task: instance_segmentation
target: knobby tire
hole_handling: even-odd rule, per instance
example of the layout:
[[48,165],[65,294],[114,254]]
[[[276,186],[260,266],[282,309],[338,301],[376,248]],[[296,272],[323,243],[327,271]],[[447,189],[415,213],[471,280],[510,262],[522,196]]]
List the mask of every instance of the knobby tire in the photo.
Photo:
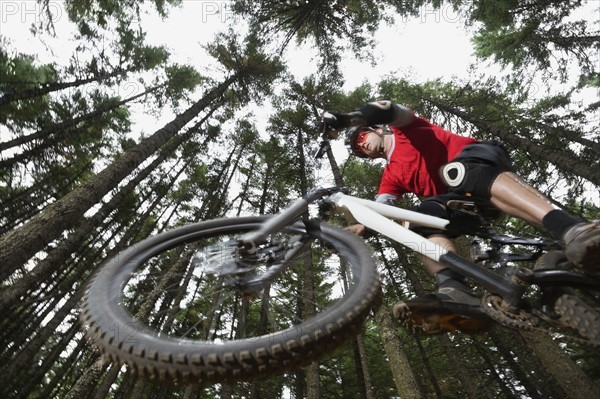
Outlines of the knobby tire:
[[582,299],[574,295],[564,294],[555,302],[555,310],[560,316],[561,321],[578,331],[581,336],[597,344],[600,343],[600,311],[584,302]]
[[[588,340],[596,346],[600,345],[600,304],[596,301],[587,298],[595,306],[592,306],[582,299],[583,292],[574,289],[563,287],[557,287],[558,291],[553,294],[554,299],[553,306],[555,312],[559,317],[560,322],[576,331],[583,338]],[[537,261],[534,268],[538,270],[551,269],[564,269],[570,267],[564,251],[560,250],[552,250],[542,255]]]
[[[130,299],[124,297],[125,285],[145,262],[163,252],[213,236],[239,234],[256,229],[267,217],[246,217],[214,220],[189,225],[166,232],[137,243],[106,263],[94,277],[85,294],[81,319],[86,326],[88,335],[102,351],[114,362],[127,365],[139,374],[160,379],[202,384],[248,380],[265,377],[301,367],[331,352],[356,333],[371,309],[380,291],[378,276],[369,249],[361,239],[341,229],[324,223],[320,225],[320,239],[315,242],[338,254],[339,258],[348,264],[352,277],[351,285],[335,304],[319,309],[319,313],[308,319],[279,331],[274,331],[254,337],[213,342],[196,338],[192,339],[159,334],[148,326],[149,322],[134,319],[133,311],[124,308],[123,303]],[[305,228],[301,222],[287,228],[291,234],[305,233]],[[142,279],[142,275],[132,279]]]

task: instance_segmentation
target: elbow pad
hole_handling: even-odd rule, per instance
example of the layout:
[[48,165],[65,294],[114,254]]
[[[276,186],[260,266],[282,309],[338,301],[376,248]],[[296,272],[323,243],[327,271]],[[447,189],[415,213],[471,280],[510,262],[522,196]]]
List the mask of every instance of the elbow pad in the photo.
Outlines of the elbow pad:
[[360,110],[368,125],[394,125],[400,127],[409,124],[414,118],[412,111],[407,108],[391,102],[387,100],[380,100],[382,101],[373,102],[365,104]]

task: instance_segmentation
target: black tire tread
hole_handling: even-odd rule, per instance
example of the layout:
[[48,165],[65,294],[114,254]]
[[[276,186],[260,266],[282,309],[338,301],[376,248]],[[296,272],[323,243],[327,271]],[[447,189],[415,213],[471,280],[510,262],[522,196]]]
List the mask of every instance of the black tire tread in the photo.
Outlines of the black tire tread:
[[[378,277],[368,248],[362,240],[338,228],[323,225],[323,231],[336,236],[352,254],[339,252],[340,257],[357,256],[361,273],[360,289],[354,290],[351,299],[327,314],[320,314],[311,320],[297,326],[294,334],[290,334],[291,329],[244,341],[232,341],[225,344],[214,345],[201,342],[181,343],[169,338],[160,338],[140,328],[134,340],[116,339],[109,329],[115,323],[129,324],[133,322],[127,314],[116,307],[116,301],[110,299],[111,288],[121,274],[120,270],[128,260],[149,249],[174,238],[217,227],[221,224],[242,227],[263,222],[265,217],[249,217],[204,222],[178,228],[143,241],[126,250],[116,258],[107,263],[92,280],[85,295],[81,317],[83,324],[88,326],[87,334],[107,357],[114,362],[127,365],[141,375],[162,380],[174,380],[186,383],[206,383],[228,382],[260,378],[298,368],[315,360],[330,352],[354,335],[367,316],[380,290]],[[320,328],[311,329],[312,325]]]
[[580,335],[600,345],[600,312],[584,302],[579,298],[573,295],[566,294],[557,299],[555,306],[555,310],[560,316],[561,321],[578,331]]

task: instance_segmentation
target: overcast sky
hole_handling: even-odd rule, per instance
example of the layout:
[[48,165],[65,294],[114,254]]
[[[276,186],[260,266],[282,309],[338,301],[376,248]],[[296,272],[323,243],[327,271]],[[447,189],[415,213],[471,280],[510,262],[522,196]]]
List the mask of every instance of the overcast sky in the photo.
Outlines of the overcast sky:
[[[392,75],[407,77],[416,82],[439,78],[454,80],[468,77],[469,66],[476,63],[470,40],[470,33],[465,27],[464,17],[455,13],[450,6],[444,5],[439,11],[427,6],[421,7],[419,15],[411,19],[399,18],[390,26],[382,24],[376,38],[378,45],[372,50],[377,66],[357,60],[353,54],[347,54],[342,65],[346,82],[344,89],[349,90],[366,81],[377,83],[383,76]],[[212,42],[216,32],[226,30],[230,25],[243,26],[244,22],[233,15],[228,1],[183,0],[181,7],[168,10],[168,19],[163,20],[151,9],[144,10],[139,22],[147,34],[147,42],[156,45],[164,45],[171,51],[171,61],[196,66],[202,74],[212,75],[217,73],[218,65],[204,52],[201,45]],[[59,65],[67,65],[76,44],[72,39],[74,32],[74,25],[68,21],[62,1],[48,0],[57,33],[55,38],[43,36],[43,42],[29,32],[31,25],[47,19],[36,0],[16,1],[0,0],[0,34],[10,40],[19,52],[38,55],[40,62],[55,62]],[[316,71],[315,51],[309,48],[311,43],[301,49],[293,48],[286,53],[289,69],[299,79]],[[144,89],[135,81],[125,82],[117,89],[122,97],[136,94]],[[597,23],[598,0],[589,0],[587,10],[576,15],[589,17]],[[476,64],[480,71],[486,70],[491,75],[498,75],[502,69],[487,62],[480,62]],[[168,120],[173,115],[165,111],[162,120]],[[269,113],[265,108],[263,115],[256,115],[261,119]]]
[[[378,64],[374,67],[367,62],[362,63],[351,54],[347,54],[343,64],[346,81],[344,89],[349,90],[365,81],[376,83],[384,76],[395,75],[402,77],[409,76],[415,83],[437,78],[452,80],[467,78],[470,65],[476,62],[470,41],[470,33],[465,27],[464,18],[454,12],[447,4],[438,10],[423,6],[418,16],[409,19],[399,18],[390,26],[382,24],[376,36],[377,45],[372,52]],[[155,45],[164,45],[171,51],[171,61],[196,66],[201,74],[216,74],[219,66],[200,48],[204,44],[212,42],[216,32],[226,30],[232,23],[241,27],[245,23],[234,16],[227,1],[183,0],[182,7],[169,10],[167,19],[163,20],[152,10],[144,11],[139,22],[147,34],[147,43]],[[27,54],[36,54],[41,62],[54,62],[62,66],[66,66],[76,44],[72,39],[74,32],[74,25],[68,21],[62,1],[48,0],[57,33],[55,39],[44,35],[43,42],[28,31],[32,24],[45,21],[47,17],[42,13],[37,1],[31,0],[10,1],[0,0],[0,34],[12,42],[16,51]],[[287,52],[288,68],[299,79],[316,71],[314,59],[315,51],[309,48],[312,43],[301,49],[293,48]],[[134,125],[131,134],[150,133],[174,116],[167,108],[157,116],[150,116],[145,113],[142,104],[132,109]],[[268,103],[258,107],[252,107],[259,130],[263,131],[271,109]],[[123,82],[117,90],[123,99],[144,90],[137,81]],[[577,13],[577,17],[584,16],[598,24],[598,0],[588,0],[586,9]],[[476,67],[495,76],[501,72],[501,67],[479,62]],[[340,143],[336,143],[336,157],[345,158],[345,151]],[[591,98],[597,102],[597,93],[591,90]]]
[[[471,48],[462,17],[453,12],[448,5],[439,10],[423,7],[419,16],[410,20],[398,19],[393,26],[382,25],[377,38],[379,45],[374,51],[378,64],[375,75],[369,64],[361,65],[351,57],[347,59],[346,66],[351,73],[347,74],[348,88],[360,84],[364,79],[400,70],[412,70],[416,76],[427,78],[462,74],[472,61]],[[153,12],[144,13],[141,23],[146,32],[149,43],[166,45],[172,52],[173,59],[195,65],[209,65],[210,61],[201,50],[200,45],[210,42],[217,31],[226,29],[231,22],[238,25],[242,22],[232,15],[227,1],[184,0],[181,8],[174,8],[169,11],[169,18],[163,21]],[[50,0],[49,4],[56,23],[57,39],[44,39],[56,51],[53,55],[48,53],[41,42],[29,33],[30,24],[46,19],[36,1],[16,1],[0,0],[0,33],[13,41],[20,52],[37,54],[42,61],[53,60],[65,65],[74,43],[68,43],[74,26],[68,22],[61,1]],[[305,49],[290,55],[292,71],[299,75],[315,71]]]

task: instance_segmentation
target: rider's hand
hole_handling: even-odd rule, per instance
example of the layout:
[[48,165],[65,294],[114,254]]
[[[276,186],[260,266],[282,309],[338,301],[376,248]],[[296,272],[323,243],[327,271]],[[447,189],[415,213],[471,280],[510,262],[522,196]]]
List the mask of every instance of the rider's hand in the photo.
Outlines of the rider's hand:
[[363,123],[364,118],[361,112],[355,111],[356,112],[344,113],[326,112],[322,115],[320,123],[320,127],[326,129],[330,131],[338,131],[347,128],[351,126],[356,125]]
[[339,113],[331,112],[326,112],[322,115],[321,122],[321,126],[329,128],[335,130],[339,130],[350,126],[350,119],[348,114]]
[[360,236],[364,236],[366,232],[366,228],[364,225],[360,224],[356,224],[348,226],[344,229],[356,235]]

